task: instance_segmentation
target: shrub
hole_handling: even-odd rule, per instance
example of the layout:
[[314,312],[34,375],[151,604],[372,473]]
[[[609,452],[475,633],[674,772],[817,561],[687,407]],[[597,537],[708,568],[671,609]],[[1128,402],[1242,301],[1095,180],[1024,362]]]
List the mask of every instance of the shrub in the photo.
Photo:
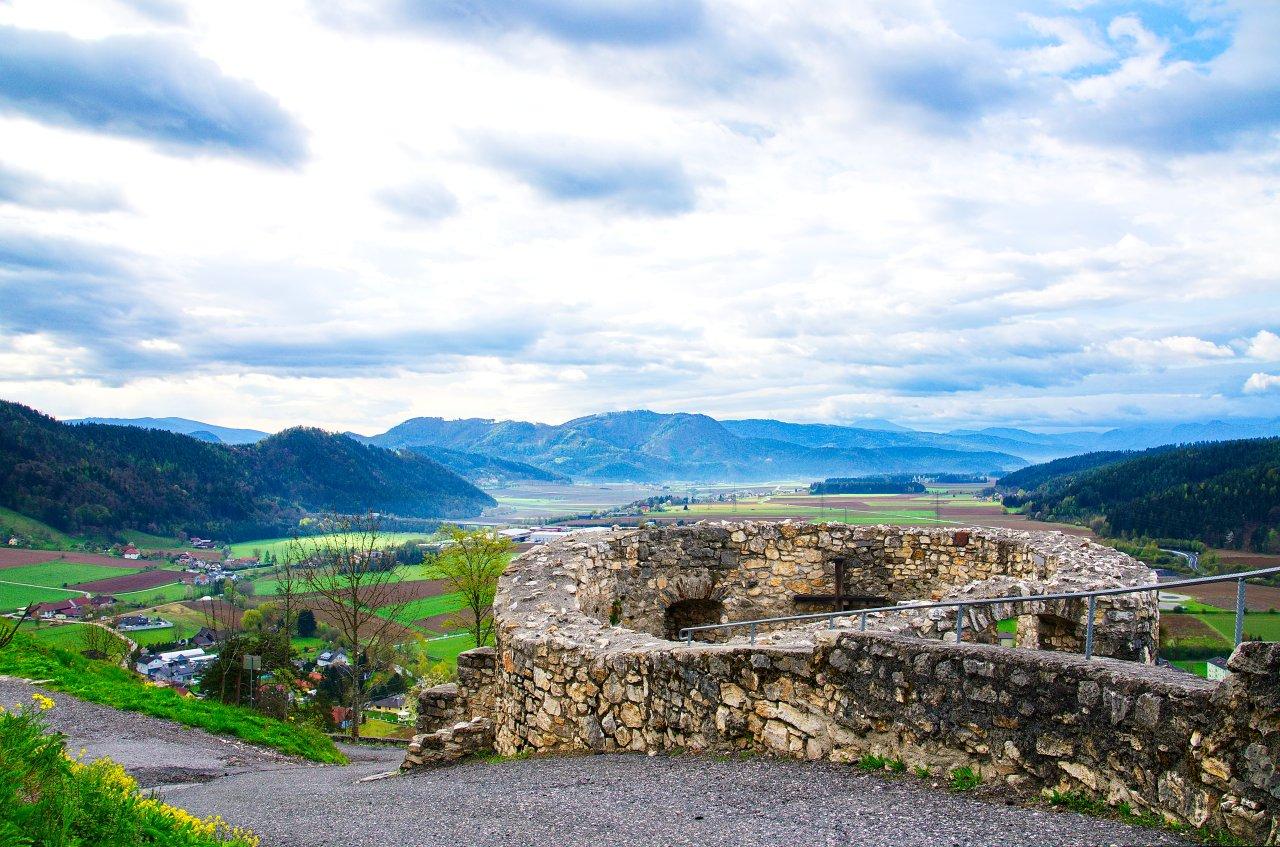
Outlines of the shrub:
[[921,779],[925,779],[929,777],[930,771],[928,767],[924,765],[914,766],[913,771],[916,777]]
[[896,774],[904,773],[907,768],[906,764],[903,760],[894,758],[887,761],[886,766],[892,772]]
[[53,707],[53,700],[35,693],[35,706],[8,711],[0,708],[0,820],[0,843],[30,845],[34,847],[70,847],[74,845],[137,845],[141,847],[257,847],[259,841],[251,832],[228,825],[219,818],[202,819],[140,793],[136,783],[119,765],[106,758],[86,764],[67,758],[60,736],[49,734],[39,711]]

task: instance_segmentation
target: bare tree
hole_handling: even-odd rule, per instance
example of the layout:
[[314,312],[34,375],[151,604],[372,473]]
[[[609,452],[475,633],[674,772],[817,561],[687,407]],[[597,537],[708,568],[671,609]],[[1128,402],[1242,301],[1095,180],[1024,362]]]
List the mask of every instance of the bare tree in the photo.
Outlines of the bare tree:
[[370,678],[391,660],[395,643],[404,637],[404,628],[397,622],[408,602],[400,584],[402,570],[391,553],[381,548],[378,518],[372,514],[360,517],[331,517],[323,534],[294,540],[289,553],[301,575],[301,582],[308,595],[307,604],[337,631],[340,645],[348,651],[350,677],[348,692],[352,738],[358,738],[364,696]]
[[486,529],[468,531],[452,525],[441,529],[447,534],[449,543],[439,554],[436,565],[452,591],[461,594],[464,602],[463,623],[470,631],[477,646],[485,645],[493,634],[492,606],[499,578],[509,562],[513,548],[510,539]]

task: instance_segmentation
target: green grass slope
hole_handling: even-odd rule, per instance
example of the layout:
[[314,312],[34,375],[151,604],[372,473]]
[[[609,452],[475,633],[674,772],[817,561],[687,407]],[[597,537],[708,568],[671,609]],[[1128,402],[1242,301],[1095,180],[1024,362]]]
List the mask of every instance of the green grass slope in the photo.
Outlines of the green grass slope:
[[0,673],[31,679],[45,680],[46,687],[106,706],[150,715],[219,734],[231,735],[250,743],[273,748],[287,754],[325,763],[344,763],[346,759],[325,734],[311,727],[290,724],[238,707],[182,696],[171,689],[148,686],[136,675],[122,668],[87,659],[73,652],[45,646],[20,633],[9,647],[0,652]]

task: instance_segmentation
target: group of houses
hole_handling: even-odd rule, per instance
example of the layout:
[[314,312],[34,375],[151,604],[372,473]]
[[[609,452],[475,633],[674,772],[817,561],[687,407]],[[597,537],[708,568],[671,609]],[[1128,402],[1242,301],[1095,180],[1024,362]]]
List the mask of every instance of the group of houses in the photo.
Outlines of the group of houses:
[[27,610],[28,616],[46,620],[79,620],[89,617],[99,616],[117,603],[116,598],[110,595],[95,595],[86,597],[75,597],[57,601],[48,601],[35,604]]
[[191,647],[183,649],[156,653],[144,653],[139,656],[135,664],[136,671],[153,682],[185,687],[191,686],[207,666],[217,659],[217,654],[207,653],[203,647]]

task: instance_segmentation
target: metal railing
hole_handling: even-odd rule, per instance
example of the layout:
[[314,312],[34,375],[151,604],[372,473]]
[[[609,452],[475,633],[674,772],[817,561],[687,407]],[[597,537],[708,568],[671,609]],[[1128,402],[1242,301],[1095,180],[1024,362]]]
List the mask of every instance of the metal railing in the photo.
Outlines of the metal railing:
[[687,627],[680,630],[677,636],[687,644],[692,644],[694,632],[748,628],[749,643],[755,644],[758,626],[794,622],[819,622],[826,620],[833,630],[837,619],[856,615],[860,617],[859,631],[866,631],[868,614],[895,612],[908,613],[937,608],[956,608],[956,643],[963,641],[964,614],[967,607],[993,605],[1003,603],[1029,603],[1066,600],[1086,600],[1088,605],[1084,652],[1085,659],[1092,658],[1097,597],[1147,592],[1157,592],[1190,586],[1233,581],[1237,583],[1234,642],[1237,646],[1243,639],[1246,579],[1280,574],[1280,566],[1245,572],[1203,577],[1160,583],[1102,589],[1093,591],[946,600],[924,603],[907,602],[899,605],[872,608],[812,613]]

